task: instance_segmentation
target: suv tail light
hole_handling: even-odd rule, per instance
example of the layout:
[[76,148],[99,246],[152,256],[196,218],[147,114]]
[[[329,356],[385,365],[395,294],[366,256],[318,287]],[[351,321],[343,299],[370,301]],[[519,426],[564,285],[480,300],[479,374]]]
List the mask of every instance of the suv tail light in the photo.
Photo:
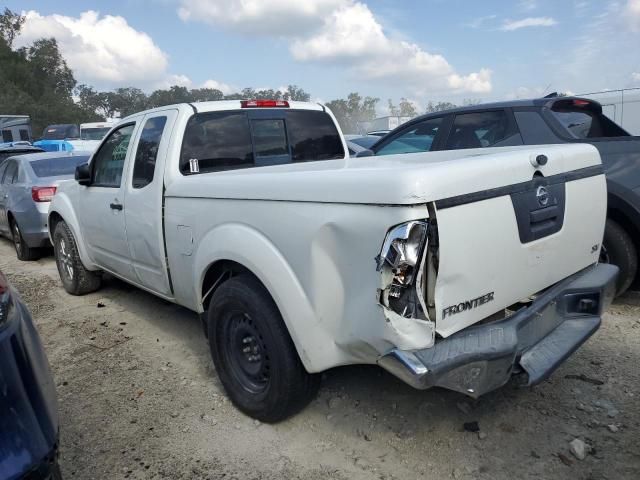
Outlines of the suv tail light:
[[49,187],[32,187],[32,199],[36,202],[47,202],[51,201],[56,192],[56,187],[51,186]]
[[289,102],[284,100],[268,100],[261,99],[257,100],[241,100],[241,108],[289,108]]

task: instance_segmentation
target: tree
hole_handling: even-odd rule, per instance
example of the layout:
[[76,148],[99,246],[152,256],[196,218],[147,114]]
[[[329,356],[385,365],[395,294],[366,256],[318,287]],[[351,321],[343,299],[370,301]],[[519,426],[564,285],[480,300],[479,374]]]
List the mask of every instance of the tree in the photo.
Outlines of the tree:
[[399,116],[415,117],[417,114],[416,108],[415,108],[414,104],[405,98],[401,98],[399,106]]
[[57,94],[65,96],[71,96],[76,83],[73,73],[59,51],[57,41],[53,38],[36,40],[26,51],[26,57],[36,78],[40,80],[40,84],[42,89],[50,88]]
[[361,129],[361,124],[375,119],[376,115],[376,105],[380,98],[372,97],[361,97],[358,93],[354,92],[348,95],[347,99],[338,99],[330,101],[326,105],[331,109],[339,123],[344,133],[358,133]]
[[213,101],[222,100],[224,97],[223,93],[220,90],[211,88],[202,88],[198,89],[192,89],[190,93],[193,102]]
[[288,85],[286,92],[284,92],[283,97],[284,100],[298,101],[302,101],[309,102],[311,95],[305,91],[301,88],[295,85]]
[[436,103],[429,101],[426,108],[426,113],[438,112],[441,111],[450,109],[458,107],[457,106],[457,105],[450,102],[442,102],[440,101]]
[[396,106],[393,103],[391,99],[388,99],[388,105],[389,115],[392,116],[399,116],[400,114],[400,109]]
[[13,42],[18,35],[26,19],[26,17],[11,11],[10,9],[5,7],[4,12],[0,17],[0,38],[1,36],[10,48],[13,46]]

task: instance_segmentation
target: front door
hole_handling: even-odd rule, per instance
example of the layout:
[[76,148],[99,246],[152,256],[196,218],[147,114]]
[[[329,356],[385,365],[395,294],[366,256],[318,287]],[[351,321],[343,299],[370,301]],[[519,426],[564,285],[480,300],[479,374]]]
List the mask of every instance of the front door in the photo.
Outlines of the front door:
[[118,128],[112,132],[93,156],[91,162],[92,177],[91,184],[86,187],[80,186],[80,224],[89,253],[95,263],[102,268],[132,281],[136,280],[129,253],[125,225],[125,209],[124,186],[126,179],[123,173],[131,155],[131,141],[136,125],[135,121]]
[[153,291],[165,296],[172,296],[168,275],[163,237],[163,209],[164,168],[172,130],[177,114],[177,110],[172,109],[146,115],[141,122],[134,141],[135,145],[132,152],[132,161],[127,165],[128,176],[125,192],[125,202],[136,207],[125,209],[125,220],[130,253],[133,267],[139,283]]

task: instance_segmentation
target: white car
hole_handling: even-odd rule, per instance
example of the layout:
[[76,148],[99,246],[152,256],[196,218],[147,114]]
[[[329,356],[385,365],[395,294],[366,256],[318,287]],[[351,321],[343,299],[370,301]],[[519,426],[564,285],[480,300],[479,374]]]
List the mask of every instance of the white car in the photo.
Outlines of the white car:
[[267,422],[280,421],[305,406],[317,390],[320,372],[343,364],[378,364],[416,388],[443,386],[475,397],[505,384],[514,373],[525,372],[531,385],[540,382],[600,327],[601,314],[612,298],[617,268],[597,264],[606,215],[606,185],[597,149],[581,144],[455,151],[349,159],[344,140],[331,112],[320,104],[262,100],[210,102],[162,107],[125,118],[112,130],[88,164],[77,167],[76,180],[60,184],[49,211],[49,229],[62,282],[66,291],[77,296],[99,288],[103,271],[201,314],[218,375],[234,405],[249,415]]

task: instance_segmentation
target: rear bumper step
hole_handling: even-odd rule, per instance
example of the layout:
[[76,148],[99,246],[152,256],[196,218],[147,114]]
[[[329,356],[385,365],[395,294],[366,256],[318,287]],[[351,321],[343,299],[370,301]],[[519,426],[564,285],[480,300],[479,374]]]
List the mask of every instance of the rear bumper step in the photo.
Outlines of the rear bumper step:
[[519,367],[528,374],[528,385],[534,385],[544,380],[600,327],[602,312],[608,307],[614,296],[618,268],[612,265],[601,264],[586,269],[558,283],[537,297],[529,306],[498,322],[470,327],[439,341],[432,348],[416,351],[393,350],[377,359],[380,366],[415,388],[422,389],[438,386],[461,392],[475,398],[504,385]]

